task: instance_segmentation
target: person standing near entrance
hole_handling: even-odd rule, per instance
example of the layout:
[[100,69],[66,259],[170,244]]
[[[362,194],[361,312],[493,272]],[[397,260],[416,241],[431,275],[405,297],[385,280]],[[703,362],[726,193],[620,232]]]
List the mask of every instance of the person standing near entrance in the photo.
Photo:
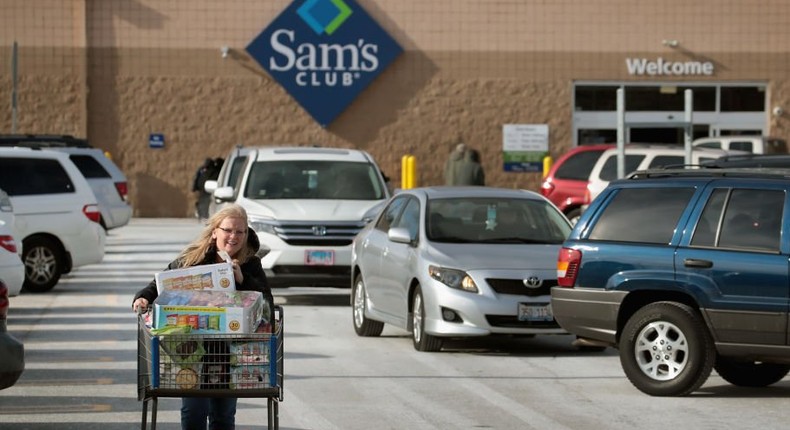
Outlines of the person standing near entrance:
[[466,151],[466,144],[462,142],[457,144],[453,151],[450,154],[445,167],[445,185],[460,185],[457,183],[456,174],[458,166],[463,162]]
[[454,173],[456,185],[462,185],[485,186],[485,181],[484,172],[480,160],[479,152],[475,149],[467,148],[463,159],[456,167],[455,173]]

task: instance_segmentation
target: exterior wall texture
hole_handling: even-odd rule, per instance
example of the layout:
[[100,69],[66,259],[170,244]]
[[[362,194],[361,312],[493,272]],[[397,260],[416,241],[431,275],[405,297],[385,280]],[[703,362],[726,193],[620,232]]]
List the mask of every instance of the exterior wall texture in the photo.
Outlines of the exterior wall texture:
[[[624,0],[483,1],[473,0],[357,0],[360,4],[405,50],[335,121],[325,128],[317,124],[286,91],[246,54],[245,47],[291,2],[284,0],[3,0],[0,10],[0,100],[12,100],[11,56],[13,41],[18,42],[18,87],[17,132],[86,135],[92,144],[108,151],[127,176],[135,217],[180,217],[193,215],[195,196],[190,191],[193,172],[206,157],[224,156],[235,145],[294,144],[360,148],[371,152],[396,187],[400,182],[401,156],[415,154],[418,166],[418,185],[441,185],[444,162],[451,148],[461,139],[480,151],[488,185],[538,190],[541,174],[503,172],[502,129],[503,124],[549,124],[550,152],[555,158],[572,146],[573,88],[574,81],[649,81],[657,78],[629,75],[625,57],[662,58],[673,61],[710,61],[717,67],[713,77],[660,77],[661,81],[706,82],[761,82],[767,84],[769,105],[790,108],[790,3],[785,0],[719,0],[643,2]],[[765,116],[770,135],[790,138],[790,113]],[[0,102],[0,131],[12,132],[11,103]],[[148,148],[149,133],[165,134],[164,149]],[[661,44],[665,38],[680,41],[674,49]],[[226,59],[220,53],[221,46],[231,47]]]

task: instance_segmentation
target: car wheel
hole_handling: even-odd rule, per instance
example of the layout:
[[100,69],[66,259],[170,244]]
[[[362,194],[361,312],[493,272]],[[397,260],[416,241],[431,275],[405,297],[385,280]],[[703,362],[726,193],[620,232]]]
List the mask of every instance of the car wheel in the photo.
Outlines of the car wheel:
[[358,336],[371,337],[378,336],[382,333],[384,324],[380,322],[366,318],[364,312],[367,307],[367,301],[364,282],[361,274],[355,278],[352,294],[353,300],[352,307],[354,328]]
[[413,297],[413,310],[412,331],[414,348],[419,351],[428,352],[435,352],[440,350],[442,345],[442,339],[425,333],[425,308],[420,286],[418,285],[415,290]]
[[715,362],[715,350],[711,336],[700,315],[690,306],[673,302],[658,302],[646,306],[637,311],[626,323],[619,344],[621,364],[626,375],[633,385],[641,391],[654,396],[681,396],[689,394],[701,386],[709,376]]
[[566,215],[566,216],[573,226],[574,225],[578,222],[578,221],[581,215],[581,208],[577,207],[569,211]]
[[790,370],[790,366],[785,364],[756,362],[752,361],[740,361],[729,358],[722,357],[718,357],[715,365],[715,369],[722,378],[733,385],[748,387],[764,387],[775,383],[781,380],[787,375]]
[[22,287],[27,291],[37,293],[50,291],[56,285],[59,280],[63,270],[63,258],[59,246],[53,241],[49,239],[40,237],[27,240],[23,242],[23,254],[22,258],[25,268],[25,279]]

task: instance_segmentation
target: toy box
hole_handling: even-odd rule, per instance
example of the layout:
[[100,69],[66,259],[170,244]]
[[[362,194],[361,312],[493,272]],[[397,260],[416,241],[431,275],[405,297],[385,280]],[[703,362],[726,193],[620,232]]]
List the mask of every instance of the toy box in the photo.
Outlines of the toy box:
[[190,334],[251,333],[255,331],[264,317],[264,302],[262,293],[255,291],[188,291],[164,290],[154,302],[153,329],[160,329],[170,326],[191,326]]
[[165,290],[212,291],[235,291],[235,281],[231,263],[217,263],[219,264],[201,265],[171,270],[155,273],[155,279],[159,295]]

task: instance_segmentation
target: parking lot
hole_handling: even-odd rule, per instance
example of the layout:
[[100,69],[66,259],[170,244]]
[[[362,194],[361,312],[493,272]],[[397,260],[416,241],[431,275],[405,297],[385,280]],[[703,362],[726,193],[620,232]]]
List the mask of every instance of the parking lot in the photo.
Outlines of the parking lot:
[[[580,352],[571,346],[571,336],[539,336],[530,339],[496,338],[448,343],[441,353],[415,352],[408,332],[386,327],[380,338],[360,338],[353,331],[348,290],[294,288],[275,290],[275,300],[285,308],[285,400],[280,406],[280,426],[284,429],[535,429],[716,428],[783,428],[786,423],[784,407],[790,394],[790,383],[786,380],[765,389],[736,388],[714,373],[700,390],[685,398],[657,398],[644,395],[629,384],[622,371],[616,351]],[[136,321],[129,308],[133,293],[152,278],[200,228],[195,220],[133,219],[131,224],[111,233],[103,263],[84,267],[65,277],[52,292],[42,295],[23,294],[12,298],[8,324],[11,332],[26,343],[27,370],[15,386],[0,392],[0,414],[4,429],[139,429],[141,405],[136,399]],[[265,400],[240,400],[237,425],[245,429],[265,429]],[[158,429],[177,429],[179,399],[160,399]]]

